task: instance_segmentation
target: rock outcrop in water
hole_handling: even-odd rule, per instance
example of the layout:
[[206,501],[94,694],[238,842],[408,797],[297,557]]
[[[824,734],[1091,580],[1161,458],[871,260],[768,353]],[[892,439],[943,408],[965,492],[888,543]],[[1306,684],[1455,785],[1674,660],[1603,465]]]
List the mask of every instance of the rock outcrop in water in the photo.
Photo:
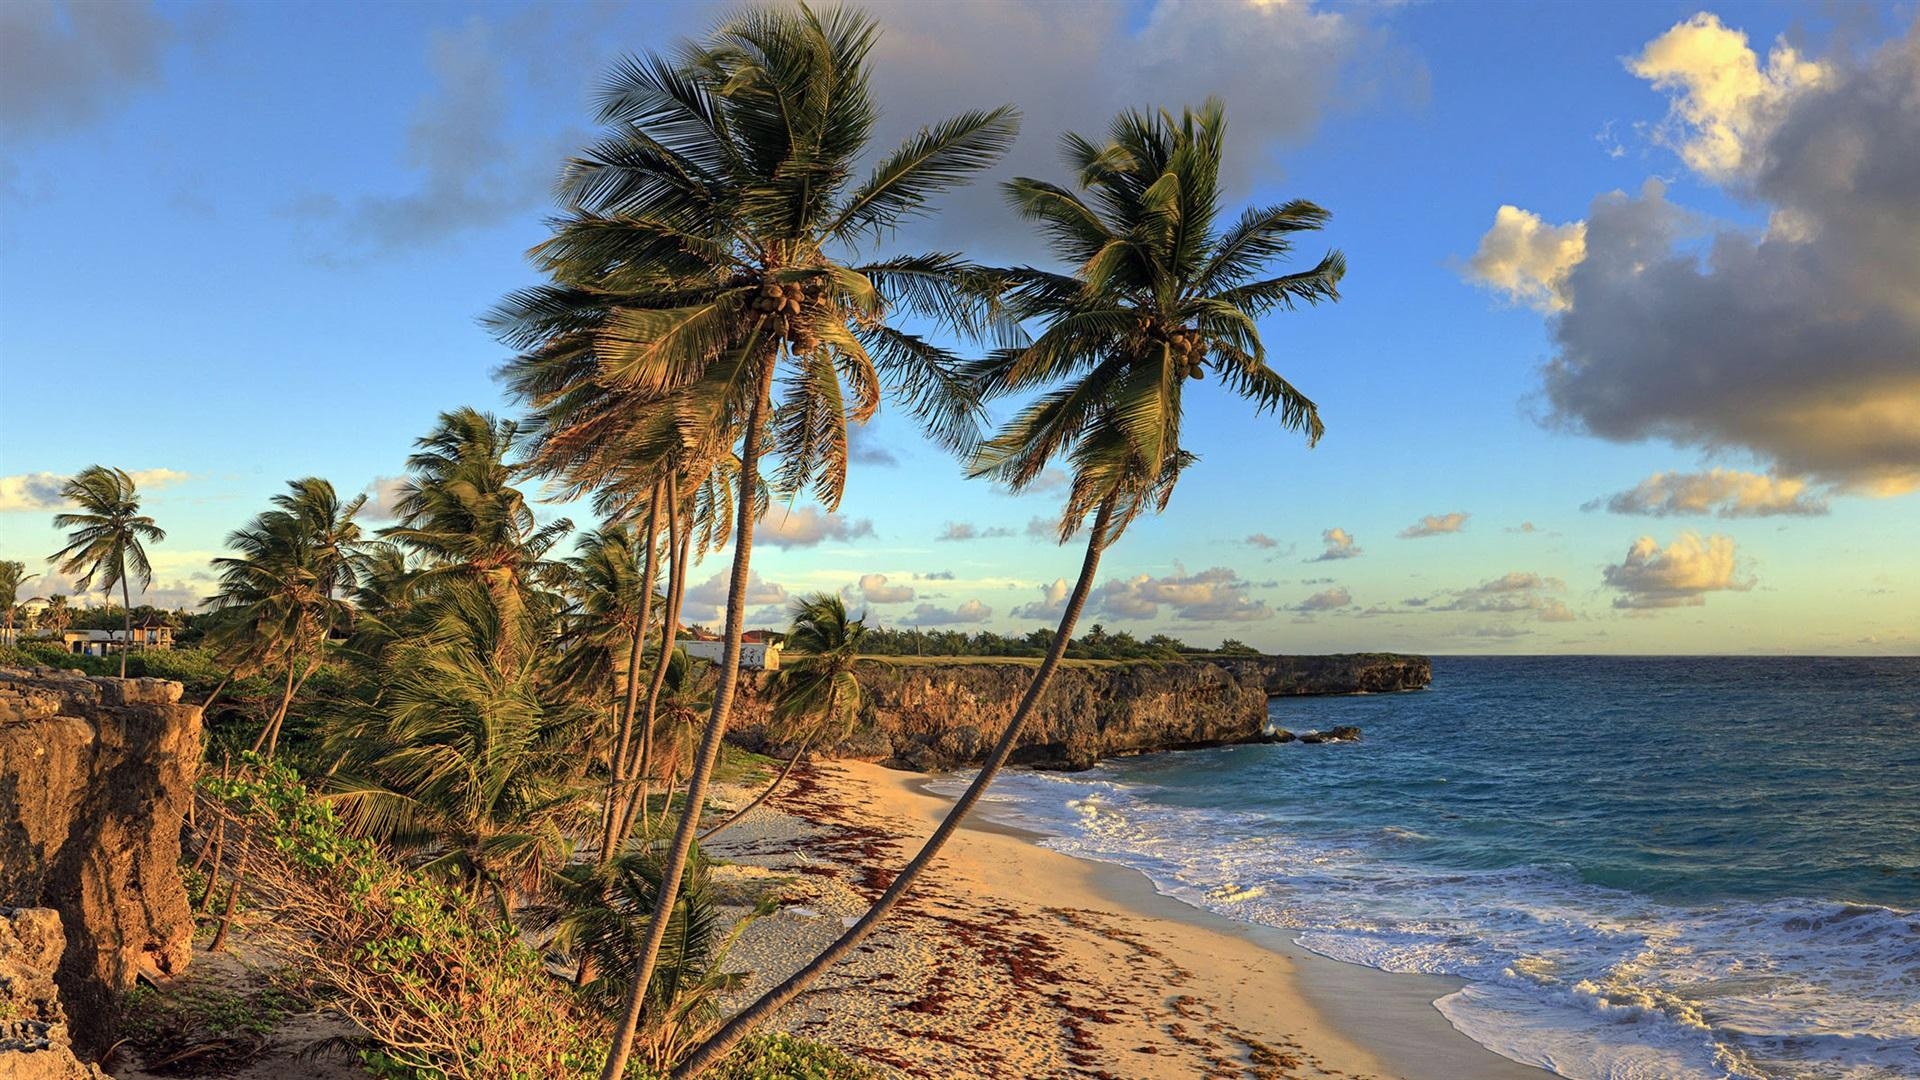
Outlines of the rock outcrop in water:
[[[1064,664],[1023,733],[1014,761],[1042,768],[1085,769],[1104,757],[1267,741],[1267,699],[1282,695],[1376,692],[1424,688],[1431,680],[1431,665],[1427,658],[1386,654],[1303,657],[1198,657],[1176,662],[1097,662]],[[831,756],[893,761],[932,772],[981,762],[1033,676],[1035,664],[984,658],[879,658],[863,661],[858,670],[866,693],[860,734],[825,753]],[[736,712],[734,739],[747,747],[778,752],[783,748],[767,745],[767,677],[744,681]]]
[[181,822],[188,809],[201,751],[200,709],[181,703],[181,684],[161,680],[96,678],[46,669],[0,668],[0,905],[57,910],[65,931],[65,948],[56,976],[80,1051],[89,1056],[104,1048],[114,996],[131,987],[142,971],[166,975],[182,970],[190,957],[193,922],[179,868]]
[[0,1076],[13,1080],[108,1080],[97,1067],[81,1063],[74,1054],[67,1021],[53,976],[66,946],[59,913],[48,908],[0,908]]

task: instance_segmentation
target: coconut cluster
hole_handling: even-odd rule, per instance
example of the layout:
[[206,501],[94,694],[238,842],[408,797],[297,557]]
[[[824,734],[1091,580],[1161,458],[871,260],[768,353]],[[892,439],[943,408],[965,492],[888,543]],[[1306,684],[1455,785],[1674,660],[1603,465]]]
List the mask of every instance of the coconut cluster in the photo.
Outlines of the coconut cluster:
[[1204,379],[1203,364],[1207,350],[1202,335],[1197,328],[1178,326],[1169,328],[1162,325],[1152,316],[1146,316],[1142,321],[1142,329],[1148,339],[1165,344],[1172,355],[1176,369],[1181,376],[1197,380]]
[[809,353],[818,348],[820,342],[814,331],[815,313],[808,310],[818,306],[819,291],[817,286],[796,282],[769,282],[762,284],[759,294],[749,303],[752,310],[775,317],[778,323],[776,330],[787,342],[793,353]]

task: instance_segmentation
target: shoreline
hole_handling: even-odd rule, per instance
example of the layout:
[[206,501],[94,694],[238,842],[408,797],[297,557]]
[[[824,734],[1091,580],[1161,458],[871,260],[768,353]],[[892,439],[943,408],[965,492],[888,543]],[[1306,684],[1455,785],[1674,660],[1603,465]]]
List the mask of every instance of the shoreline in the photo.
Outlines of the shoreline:
[[[1227,919],[1161,893],[1145,875],[1123,866],[1078,858],[1041,846],[1039,833],[977,817],[954,835],[926,881],[858,952],[780,1014],[774,1026],[829,1042],[912,1078],[1259,1078],[1402,1078],[1406,1080],[1543,1080],[1551,1074],[1496,1056],[1451,1027],[1430,1003],[1453,988],[1451,980],[1393,975],[1310,955],[1282,931]],[[710,853],[730,864],[722,871],[780,889],[785,908],[745,924],[731,965],[753,973],[730,1004],[739,1005],[799,966],[859,914],[945,813],[952,801],[924,790],[927,776],[843,760],[811,766],[760,811],[717,839]]]
[[[1433,1004],[1467,983],[1452,976],[1390,972],[1326,958],[1298,944],[1296,934],[1283,929],[1238,920],[1198,907],[1160,890],[1147,873],[1128,866],[1057,852],[1042,845],[1048,834],[994,819],[990,802],[982,802],[961,828],[1004,834],[1040,850],[1099,868],[1095,884],[1114,906],[1143,918],[1169,920],[1245,938],[1254,946],[1279,955],[1289,963],[1286,975],[1305,1006],[1336,1035],[1365,1050],[1386,1074],[1410,1080],[1456,1080],[1467,1075],[1483,1080],[1548,1080],[1557,1074],[1495,1054],[1452,1026]],[[948,807],[955,801],[932,790],[933,776],[900,773],[910,790]]]

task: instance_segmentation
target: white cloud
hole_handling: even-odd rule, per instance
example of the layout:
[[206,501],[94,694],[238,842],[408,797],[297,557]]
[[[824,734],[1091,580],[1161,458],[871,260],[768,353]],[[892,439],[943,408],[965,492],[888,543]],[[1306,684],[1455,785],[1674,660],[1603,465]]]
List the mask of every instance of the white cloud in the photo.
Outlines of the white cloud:
[[887,576],[883,574],[872,573],[861,576],[856,587],[859,598],[870,604],[883,604],[902,603],[913,600],[916,592],[911,586],[900,584],[890,584]]
[[919,603],[903,620],[913,626],[929,626],[975,624],[986,622],[992,615],[992,609],[977,599],[966,601],[951,610],[927,603]]
[[1586,224],[1579,221],[1550,226],[1538,214],[1510,205],[1499,206],[1493,226],[1482,236],[1477,250],[1467,263],[1467,274],[1474,281],[1505,294],[1510,301],[1525,303],[1542,310],[1557,311],[1570,306],[1564,290],[1569,273],[1586,255]]
[[1011,613],[1013,617],[1023,619],[1058,620],[1064,613],[1067,599],[1071,588],[1064,578],[1058,578],[1053,583],[1039,585],[1042,599],[1016,608]]
[[873,523],[867,519],[852,520],[827,512],[815,505],[807,505],[793,510],[777,503],[769,506],[756,525],[755,544],[765,544],[784,549],[813,547],[827,541],[844,542],[874,536]]
[[1356,545],[1355,538],[1343,528],[1335,527],[1323,531],[1322,538],[1324,545],[1323,552],[1310,561],[1318,562],[1343,560],[1359,556],[1364,552]]
[[1471,588],[1455,591],[1449,604],[1435,606],[1435,610],[1506,614],[1527,613],[1544,622],[1572,621],[1575,617],[1564,601],[1551,594],[1565,591],[1565,583],[1558,579],[1527,572],[1514,571]]
[[1298,612],[1307,613],[1331,611],[1342,609],[1354,605],[1349,590],[1341,586],[1335,586],[1311,595],[1290,609]]
[[1663,517],[1667,516],[1716,514],[1723,518],[1826,514],[1830,506],[1826,495],[1810,490],[1807,481],[1800,479],[1717,468],[1705,473],[1659,472],[1626,491],[1584,504],[1584,510],[1603,508],[1612,513]]
[[994,527],[982,528],[969,522],[950,522],[946,523],[941,532],[935,539],[941,541],[965,542],[982,539],[994,539],[1011,537],[1015,534],[1012,529],[1004,527]]
[[403,476],[376,476],[362,491],[369,498],[360,515],[361,520],[372,522],[391,521],[397,519],[397,506],[404,493],[404,487],[407,478]]
[[[38,472],[0,477],[0,512],[60,512],[71,507],[59,494],[70,477],[49,472]],[[128,471],[137,489],[143,493],[177,484],[192,479],[189,473],[167,468],[151,468]]]
[[[730,571],[720,571],[705,581],[688,587],[683,601],[686,611],[684,618],[687,623],[702,623],[717,622],[723,619],[730,586]],[[757,572],[750,572],[745,600],[747,606],[773,609],[772,619],[784,618],[781,607],[791,598],[788,590],[781,583],[765,581]],[[769,611],[763,610],[753,614],[751,621],[767,621]]]
[[1420,538],[1459,532],[1463,530],[1471,514],[1463,512],[1451,512],[1440,515],[1425,515],[1421,520],[1401,531],[1398,535],[1403,539]]
[[1674,95],[1671,117],[1659,136],[1699,175],[1767,216],[1763,230],[1716,224],[1667,200],[1665,185],[1650,180],[1636,197],[1616,191],[1593,200],[1585,224],[1585,252],[1554,288],[1560,305],[1549,321],[1557,352],[1542,371],[1549,422],[1619,443],[1656,439],[1677,445],[1756,454],[1778,476],[1803,477],[1851,493],[1890,497],[1920,488],[1920,273],[1920,108],[1913,107],[1920,78],[1920,33],[1812,61],[1779,44],[1763,62],[1742,34],[1704,13],[1674,27],[1628,63],[1631,70]]
[[1177,619],[1202,622],[1233,622],[1256,621],[1273,617],[1272,609],[1249,595],[1252,584],[1227,567],[1215,567],[1189,575],[1181,571],[1159,578],[1144,574],[1120,581],[1110,581],[1095,589],[1088,606],[1115,617],[1137,619],[1156,618],[1162,605],[1171,607]]
[[1705,593],[1716,591],[1742,591],[1752,588],[1754,581],[1736,578],[1736,545],[1731,538],[1720,535],[1703,537],[1691,532],[1681,534],[1663,550],[1653,537],[1643,536],[1634,541],[1622,563],[1608,566],[1603,573],[1606,584],[1622,593],[1612,606],[1622,609],[1651,609],[1703,605]]
[[1669,123],[1660,134],[1693,170],[1712,179],[1725,179],[1738,173],[1759,147],[1778,110],[1796,93],[1820,84],[1831,72],[1826,65],[1805,59],[1784,41],[1776,42],[1763,66],[1744,33],[1727,27],[1713,13],[1701,12],[1669,29],[1626,64],[1631,72],[1659,89],[1673,91]]

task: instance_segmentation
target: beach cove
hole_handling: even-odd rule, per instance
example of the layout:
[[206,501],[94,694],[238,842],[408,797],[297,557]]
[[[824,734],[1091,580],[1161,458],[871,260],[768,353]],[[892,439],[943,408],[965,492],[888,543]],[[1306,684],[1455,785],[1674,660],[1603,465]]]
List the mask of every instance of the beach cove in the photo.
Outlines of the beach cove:
[[[1277,931],[1236,922],[1163,895],[1138,871],[1049,851],[1029,832],[980,818],[956,834],[926,884],[872,941],[780,1016],[776,1026],[839,1046],[912,1077],[1376,1077],[1524,1079],[1547,1075],[1490,1053],[1451,1028],[1430,1002],[1454,988],[1452,980],[1391,975],[1306,954]],[[788,877],[781,911],[750,921],[732,952],[730,966],[755,972],[740,994],[750,998],[803,962],[857,916],[945,811],[950,801],[926,790],[927,777],[857,762],[833,762],[806,769],[789,793],[715,839],[716,879],[752,882]]]

